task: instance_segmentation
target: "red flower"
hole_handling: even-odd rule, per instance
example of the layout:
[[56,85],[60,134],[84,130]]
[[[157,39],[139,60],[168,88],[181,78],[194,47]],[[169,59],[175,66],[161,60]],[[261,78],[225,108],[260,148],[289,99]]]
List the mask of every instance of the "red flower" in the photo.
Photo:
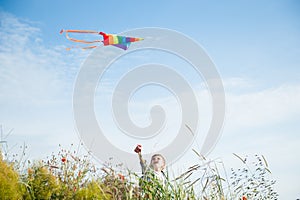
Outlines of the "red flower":
[[61,160],[62,162],[66,162],[66,158],[64,156]]
[[246,200],[248,199],[244,196],[243,195],[242,200]]
[[120,179],[120,180],[124,181],[125,179],[124,175],[120,174],[118,174],[118,175]]

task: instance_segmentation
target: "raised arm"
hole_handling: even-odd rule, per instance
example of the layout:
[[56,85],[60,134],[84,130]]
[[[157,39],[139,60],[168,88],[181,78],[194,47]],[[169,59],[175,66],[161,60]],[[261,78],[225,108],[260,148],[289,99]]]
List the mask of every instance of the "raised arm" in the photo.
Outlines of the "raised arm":
[[135,149],[134,150],[138,155],[140,162],[140,164],[142,169],[142,173],[144,174],[146,170],[147,166],[146,164],[146,160],[144,160],[141,153],[142,147],[141,145],[137,145]]

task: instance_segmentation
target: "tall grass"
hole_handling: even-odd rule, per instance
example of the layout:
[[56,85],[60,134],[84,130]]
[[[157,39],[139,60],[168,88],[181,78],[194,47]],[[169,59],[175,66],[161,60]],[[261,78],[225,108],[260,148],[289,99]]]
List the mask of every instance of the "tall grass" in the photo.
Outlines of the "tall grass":
[[[202,200],[211,199],[215,200],[250,199],[278,199],[278,194],[273,189],[275,182],[272,178],[270,170],[266,159],[262,156],[255,155],[252,161],[247,157],[242,157],[235,154],[236,159],[240,160],[241,167],[236,169],[232,168],[229,172],[226,170],[225,165],[221,159],[210,160],[204,157],[194,150],[195,154],[199,157],[199,161],[178,176],[168,177],[164,184],[154,176],[150,174],[146,176],[142,176],[134,172],[124,169],[121,165],[113,166],[109,163],[104,167],[97,167],[92,161],[91,155],[80,155],[78,148],[72,145],[69,150],[62,148],[58,153],[54,153],[44,160],[31,162],[23,162],[22,170],[20,170],[20,161],[13,162],[16,158],[12,159],[8,162],[0,158],[0,199],[112,199],[129,200],[148,199],[181,200],[185,199],[194,200]],[[14,192],[2,192],[2,190],[9,191]],[[10,174],[12,175],[6,176],[2,174]]]

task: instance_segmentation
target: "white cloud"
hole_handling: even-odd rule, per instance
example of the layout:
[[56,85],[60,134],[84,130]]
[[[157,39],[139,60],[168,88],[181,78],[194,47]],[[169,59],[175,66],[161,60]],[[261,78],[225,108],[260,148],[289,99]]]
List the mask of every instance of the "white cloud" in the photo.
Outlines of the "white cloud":
[[270,126],[277,123],[287,121],[295,117],[300,117],[300,85],[290,85],[286,84],[280,86],[276,88],[271,88],[248,93],[238,94],[229,92],[226,94],[227,106],[226,128],[231,131],[235,130],[239,130],[251,127]]
[[229,91],[235,90],[238,89],[243,89],[243,90],[255,87],[257,84],[250,80],[246,78],[242,77],[231,77],[233,78],[228,78],[224,80],[223,81],[224,88]]
[[[80,65],[86,54],[77,51],[67,52],[63,46],[48,46],[44,44],[41,36],[42,32],[37,26],[37,23],[22,20],[6,12],[0,11],[0,111],[0,123],[9,128],[14,128],[13,134],[8,138],[10,146],[25,141],[31,147],[33,156],[44,155],[50,151],[50,147],[62,143],[66,144],[77,139],[74,129],[72,114],[72,98],[73,84],[75,77]],[[41,145],[44,146],[43,154],[39,149]]]

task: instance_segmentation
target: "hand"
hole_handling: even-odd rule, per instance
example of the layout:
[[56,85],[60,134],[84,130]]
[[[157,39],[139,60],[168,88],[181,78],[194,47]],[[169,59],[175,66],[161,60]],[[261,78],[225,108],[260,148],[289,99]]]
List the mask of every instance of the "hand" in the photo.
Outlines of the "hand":
[[139,153],[141,152],[142,148],[142,146],[141,145],[137,145],[135,149],[134,148],[134,152]]

